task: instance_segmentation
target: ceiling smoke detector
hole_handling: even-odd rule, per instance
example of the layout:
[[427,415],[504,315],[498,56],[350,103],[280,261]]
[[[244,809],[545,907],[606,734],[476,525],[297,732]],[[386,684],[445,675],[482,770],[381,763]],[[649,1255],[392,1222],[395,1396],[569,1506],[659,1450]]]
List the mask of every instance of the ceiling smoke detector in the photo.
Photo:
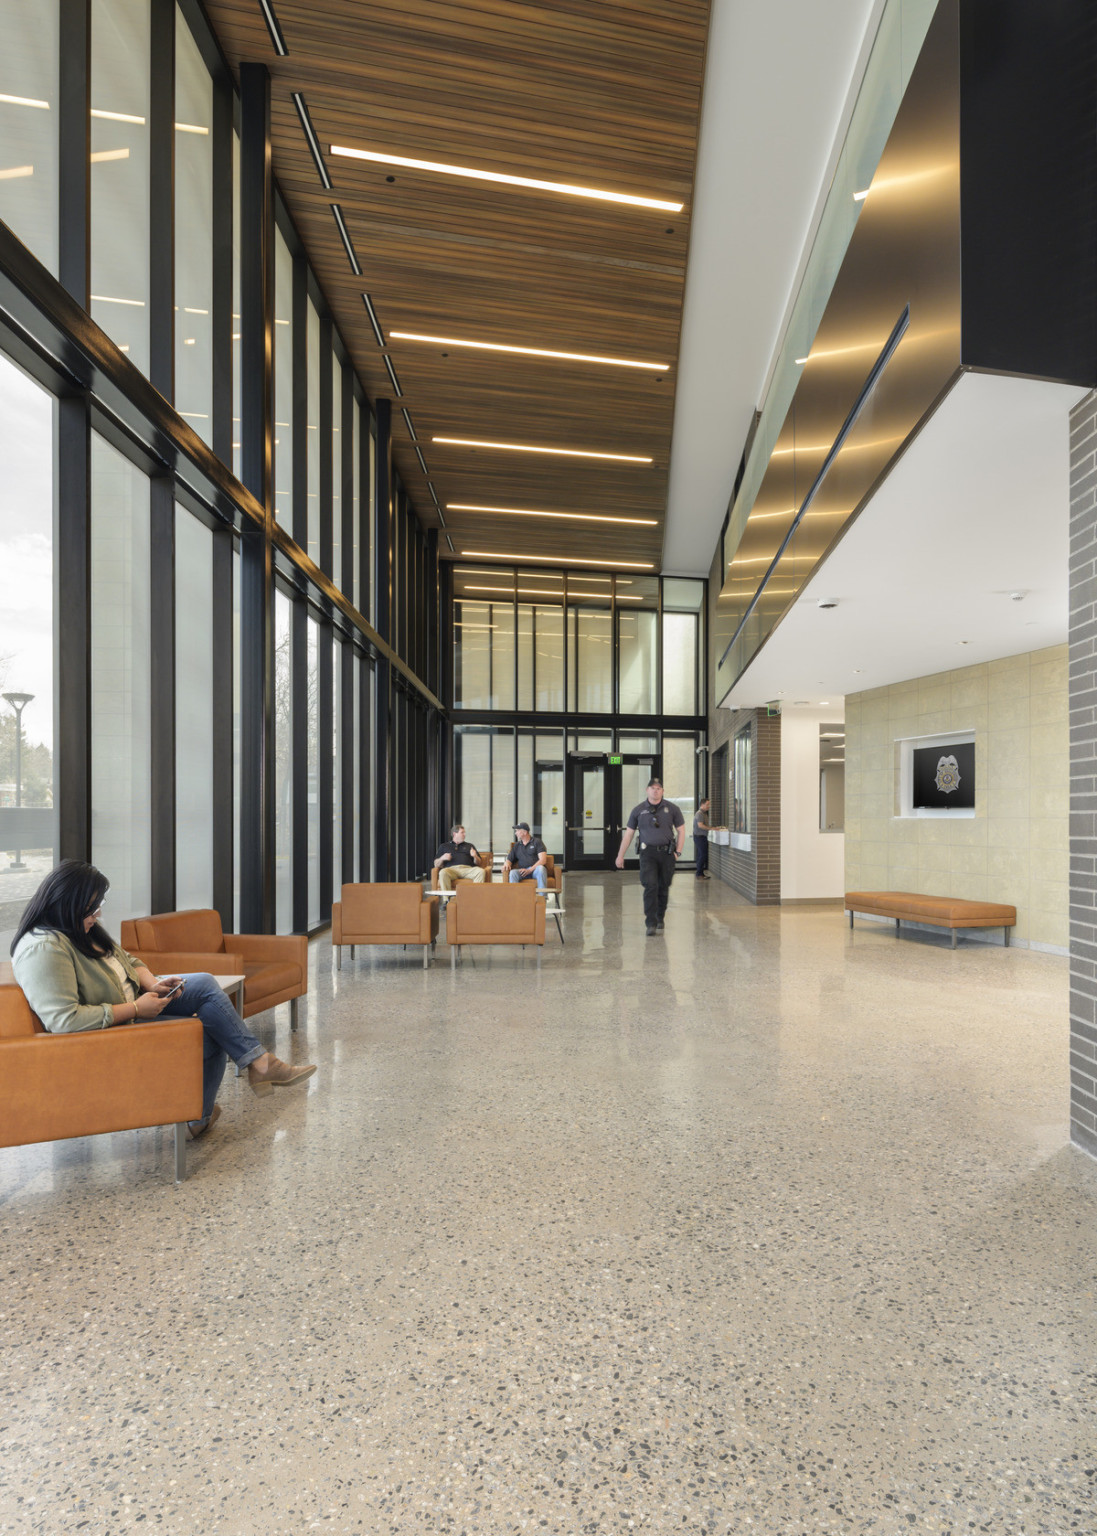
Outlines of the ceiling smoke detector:
[[838,600],[834,598],[820,598],[817,604],[818,608],[824,610],[836,608],[838,605]]

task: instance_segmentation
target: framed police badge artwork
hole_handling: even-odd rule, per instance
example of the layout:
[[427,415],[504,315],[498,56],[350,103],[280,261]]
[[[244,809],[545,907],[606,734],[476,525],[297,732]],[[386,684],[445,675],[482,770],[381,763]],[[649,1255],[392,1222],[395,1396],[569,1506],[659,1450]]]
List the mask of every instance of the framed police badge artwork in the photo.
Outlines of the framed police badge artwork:
[[913,749],[912,758],[912,801],[914,809],[954,809],[972,811],[975,804],[975,743],[965,742]]

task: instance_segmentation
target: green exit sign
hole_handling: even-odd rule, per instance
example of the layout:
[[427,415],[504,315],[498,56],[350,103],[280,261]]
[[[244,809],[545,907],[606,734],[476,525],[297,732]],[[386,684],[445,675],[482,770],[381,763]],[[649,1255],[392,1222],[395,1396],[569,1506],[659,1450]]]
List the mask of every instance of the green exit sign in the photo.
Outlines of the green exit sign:
[[615,765],[619,766],[622,765],[623,759],[621,755],[610,755],[608,760],[610,765]]

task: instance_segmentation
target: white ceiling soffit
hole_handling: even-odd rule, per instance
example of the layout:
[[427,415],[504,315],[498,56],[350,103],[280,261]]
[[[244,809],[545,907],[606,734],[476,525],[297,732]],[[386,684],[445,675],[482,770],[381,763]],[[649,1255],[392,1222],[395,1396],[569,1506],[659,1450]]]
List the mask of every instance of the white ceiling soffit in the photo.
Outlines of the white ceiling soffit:
[[[1069,411],[1087,391],[1075,387],[1000,376],[964,374],[728,695],[727,704],[753,708],[774,699],[817,701],[1063,643],[1068,633]],[[819,600],[836,601],[837,607],[820,609]]]
[[684,301],[662,569],[668,574],[707,575],[744,446],[780,336],[806,244],[817,219],[845,129],[877,23],[881,0],[713,0]]

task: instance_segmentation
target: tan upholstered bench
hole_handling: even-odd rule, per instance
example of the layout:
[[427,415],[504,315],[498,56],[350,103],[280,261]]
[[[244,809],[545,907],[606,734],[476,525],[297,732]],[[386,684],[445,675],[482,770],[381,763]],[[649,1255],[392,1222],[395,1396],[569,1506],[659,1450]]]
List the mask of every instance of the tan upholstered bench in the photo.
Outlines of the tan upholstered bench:
[[1005,947],[1010,943],[1010,929],[1016,922],[1016,908],[1009,905],[904,892],[846,892],[844,902],[852,927],[855,913],[893,918],[898,932],[902,920],[947,928],[952,933],[952,948],[956,947],[957,929],[1002,927]]

